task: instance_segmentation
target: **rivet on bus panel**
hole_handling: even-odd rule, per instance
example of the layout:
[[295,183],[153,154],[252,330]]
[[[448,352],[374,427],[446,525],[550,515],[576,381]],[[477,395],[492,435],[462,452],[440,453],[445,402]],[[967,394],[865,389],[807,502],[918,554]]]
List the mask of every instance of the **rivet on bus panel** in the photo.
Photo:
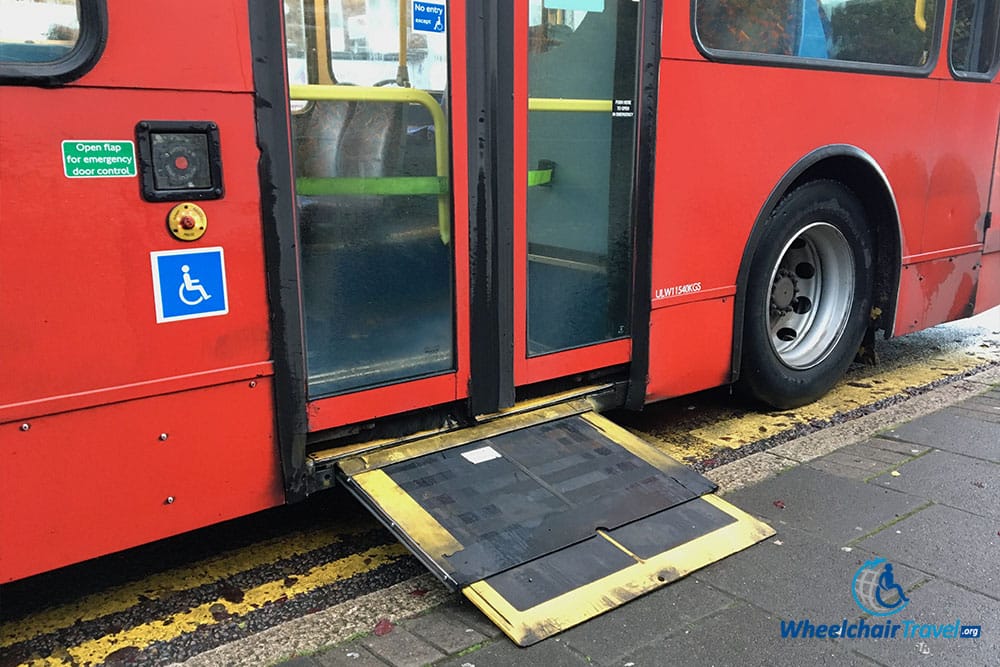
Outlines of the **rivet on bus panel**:
[[20,427],[21,432],[26,432],[30,430],[31,426],[29,423],[23,423]]
[[175,497],[173,496],[169,496],[165,499],[164,504],[169,505],[173,504],[175,501]]
[[166,441],[168,438],[169,437],[167,433],[164,432],[159,435],[159,440],[162,441]]

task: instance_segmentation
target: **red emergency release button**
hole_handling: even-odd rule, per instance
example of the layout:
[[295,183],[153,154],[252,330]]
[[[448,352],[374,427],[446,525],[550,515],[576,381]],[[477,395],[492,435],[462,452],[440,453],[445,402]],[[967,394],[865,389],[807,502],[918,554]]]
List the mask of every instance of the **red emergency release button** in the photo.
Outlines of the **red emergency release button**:
[[191,215],[185,215],[180,218],[180,225],[183,229],[188,230],[193,229],[196,225],[196,221]]

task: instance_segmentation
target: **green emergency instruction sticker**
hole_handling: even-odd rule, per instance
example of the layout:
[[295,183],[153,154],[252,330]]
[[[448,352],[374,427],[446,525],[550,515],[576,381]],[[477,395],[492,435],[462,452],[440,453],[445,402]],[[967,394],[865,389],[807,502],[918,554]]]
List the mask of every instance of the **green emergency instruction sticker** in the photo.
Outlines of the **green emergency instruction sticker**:
[[129,141],[77,140],[65,140],[61,142],[65,177],[70,178],[90,178],[133,177],[137,175],[134,143]]

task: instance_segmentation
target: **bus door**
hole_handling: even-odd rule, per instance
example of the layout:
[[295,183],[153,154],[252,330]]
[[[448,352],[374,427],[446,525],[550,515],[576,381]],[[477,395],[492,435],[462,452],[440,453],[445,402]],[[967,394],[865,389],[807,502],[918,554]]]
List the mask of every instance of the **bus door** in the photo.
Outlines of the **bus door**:
[[[445,583],[459,589],[519,644],[530,644],[767,537],[772,530],[712,495],[715,485],[598,415],[585,397],[510,407],[518,391],[548,380],[610,367],[624,379],[630,356],[636,69],[640,3],[627,0],[522,0],[475,3],[407,0],[300,0],[287,3],[292,146],[309,431],[324,450],[310,450],[312,470],[329,469]],[[319,439],[353,431],[351,424],[467,399],[466,427],[372,443],[371,437],[333,447]]]
[[617,1],[520,0],[514,3],[514,97],[515,327],[516,383],[520,385],[629,362],[631,353],[630,293],[633,277],[632,246],[632,199],[635,164],[637,60],[640,3]]
[[501,9],[511,14],[512,33],[500,36],[513,51],[513,72],[504,72],[513,86],[512,136],[495,137],[510,152],[511,190],[496,193],[508,200],[491,246],[513,248],[513,255],[501,257],[487,287],[510,312],[497,319],[497,338],[513,341],[513,350],[470,339],[470,258],[484,249],[470,247],[466,90],[483,74],[466,75],[464,59],[453,54],[466,48],[463,4],[413,3],[409,0],[329,1],[299,0],[286,3],[305,350],[310,432],[468,397],[471,353],[496,357],[487,363],[513,371],[497,373],[501,397],[477,411],[488,413],[511,406],[517,387],[630,362],[633,201],[638,2],[568,2],[523,0]]
[[397,0],[291,0],[286,3],[286,28],[292,113],[291,118],[300,257],[300,272],[310,432],[452,401],[464,397],[468,338],[468,252],[462,180],[451,175],[462,173],[463,139],[452,140],[455,112],[447,103],[452,64],[445,13],[433,14],[433,23],[411,25],[410,3]]

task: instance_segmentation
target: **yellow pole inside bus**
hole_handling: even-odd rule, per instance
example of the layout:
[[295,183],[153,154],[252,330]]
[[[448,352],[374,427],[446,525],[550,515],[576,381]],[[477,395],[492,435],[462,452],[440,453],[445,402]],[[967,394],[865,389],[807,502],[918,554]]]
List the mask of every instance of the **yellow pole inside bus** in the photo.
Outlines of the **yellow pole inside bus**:
[[399,0],[399,63],[397,73],[397,84],[401,87],[410,87],[410,82],[408,77],[407,56],[408,39],[407,13],[406,9],[408,0]]
[[914,18],[916,26],[921,32],[926,32],[927,28],[926,9],[926,0],[915,0]]
[[329,44],[329,37],[327,29],[328,23],[326,0],[315,0],[313,4],[315,31],[315,41],[317,64],[317,82],[322,85],[331,85],[336,83],[331,67],[331,62]]

